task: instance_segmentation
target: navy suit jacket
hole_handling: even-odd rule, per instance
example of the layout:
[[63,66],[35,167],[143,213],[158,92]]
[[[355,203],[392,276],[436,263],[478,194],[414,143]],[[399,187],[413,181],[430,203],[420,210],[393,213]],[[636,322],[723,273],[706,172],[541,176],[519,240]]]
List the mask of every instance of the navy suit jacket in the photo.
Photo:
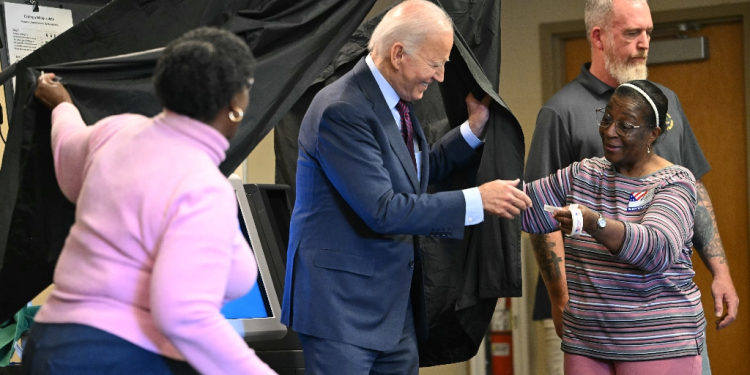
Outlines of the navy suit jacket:
[[[418,121],[412,110],[413,127],[422,153],[420,182],[399,129],[369,68],[362,58],[354,69],[315,95],[300,128],[296,202],[292,216],[282,313],[282,322],[300,333],[350,344],[373,350],[386,351],[396,346],[401,335],[413,280],[416,288],[422,288],[422,274],[414,275],[415,265],[419,268],[419,251],[416,247],[415,235],[455,238],[463,237],[466,205],[462,191],[426,194],[428,183],[440,180],[469,161],[475,153],[456,128],[434,145],[428,145]],[[425,321],[423,303],[414,300],[417,329],[426,328],[418,323]]]

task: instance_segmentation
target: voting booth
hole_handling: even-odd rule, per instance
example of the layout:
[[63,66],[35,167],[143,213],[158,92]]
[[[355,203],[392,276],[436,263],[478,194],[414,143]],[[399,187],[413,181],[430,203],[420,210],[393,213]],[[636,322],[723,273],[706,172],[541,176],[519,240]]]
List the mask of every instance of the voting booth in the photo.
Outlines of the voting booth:
[[[301,345],[295,333],[280,323],[282,297],[291,207],[288,197],[289,187],[284,185],[245,185],[236,177],[229,177],[237,197],[239,228],[253,250],[258,268],[257,284],[246,295],[223,306],[222,313],[238,334],[257,352],[258,356],[280,374],[301,374],[304,367]],[[8,74],[14,74],[15,64],[67,30],[86,19],[111,0],[77,0],[47,1],[7,0],[0,3],[0,16],[2,23],[0,34],[0,68]],[[0,100],[0,105],[4,114],[0,124],[8,126],[15,97],[15,79],[8,79],[3,86],[4,100]],[[19,369],[15,366],[0,369],[0,374],[15,374]]]
[[280,321],[281,311],[279,294],[277,288],[283,292],[283,285],[279,285],[277,281],[277,275],[272,276],[267,253],[276,249],[266,248],[267,244],[260,241],[260,236],[264,234],[259,229],[251,210],[242,182],[236,175],[232,175],[229,179],[233,186],[238,200],[238,219],[241,231],[254,253],[258,269],[258,276],[255,284],[247,294],[240,298],[229,302],[223,307],[222,312],[238,333],[247,341],[255,341],[281,338],[286,335],[287,329]]
[[283,185],[243,184],[238,177],[233,175],[230,179],[238,199],[240,228],[255,254],[259,270],[257,283],[248,294],[225,305],[222,312],[235,329],[256,352],[258,356],[279,374],[299,375],[303,373],[304,367],[302,348],[297,335],[279,322],[280,316],[280,304],[283,294],[285,270],[291,212],[291,206],[288,195],[290,191],[289,186]]
[[[2,24],[0,35],[0,68],[4,70],[9,68],[14,69],[13,65],[76,24],[82,21],[103,6],[107,4],[110,0],[69,0],[55,1],[3,0],[0,9]],[[6,124],[11,116],[14,95],[15,79],[4,83],[3,92],[5,99],[0,104],[7,112],[7,117],[2,121]]]

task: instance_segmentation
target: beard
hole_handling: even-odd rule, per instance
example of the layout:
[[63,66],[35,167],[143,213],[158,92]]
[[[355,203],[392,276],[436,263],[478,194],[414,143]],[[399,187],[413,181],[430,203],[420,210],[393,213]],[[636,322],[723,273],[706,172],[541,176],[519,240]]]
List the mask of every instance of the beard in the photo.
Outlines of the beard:
[[616,79],[619,84],[634,80],[647,80],[648,72],[645,61],[643,62],[629,62],[629,58],[646,58],[647,54],[644,50],[624,60],[619,58],[613,48],[609,47],[605,49],[604,57],[605,69],[612,77]]

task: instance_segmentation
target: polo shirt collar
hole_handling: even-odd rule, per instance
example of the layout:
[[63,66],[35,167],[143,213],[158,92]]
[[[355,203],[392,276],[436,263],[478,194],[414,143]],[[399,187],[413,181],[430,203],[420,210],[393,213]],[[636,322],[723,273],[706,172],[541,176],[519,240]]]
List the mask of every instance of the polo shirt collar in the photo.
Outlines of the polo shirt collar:
[[589,62],[582,65],[580,75],[575,79],[589,91],[598,95],[601,96],[609,92],[614,91],[614,88],[601,81],[590,72],[591,62]]

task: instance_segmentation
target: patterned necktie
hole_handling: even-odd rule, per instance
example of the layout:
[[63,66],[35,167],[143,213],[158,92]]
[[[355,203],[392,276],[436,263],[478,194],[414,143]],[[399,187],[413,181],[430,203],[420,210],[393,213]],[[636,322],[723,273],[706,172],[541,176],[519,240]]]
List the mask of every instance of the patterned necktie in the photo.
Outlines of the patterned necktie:
[[396,106],[396,108],[400,115],[401,121],[401,133],[411,157],[415,170],[417,170],[415,154],[414,149],[414,141],[413,137],[414,133],[409,111],[407,103],[403,100],[399,100]]

